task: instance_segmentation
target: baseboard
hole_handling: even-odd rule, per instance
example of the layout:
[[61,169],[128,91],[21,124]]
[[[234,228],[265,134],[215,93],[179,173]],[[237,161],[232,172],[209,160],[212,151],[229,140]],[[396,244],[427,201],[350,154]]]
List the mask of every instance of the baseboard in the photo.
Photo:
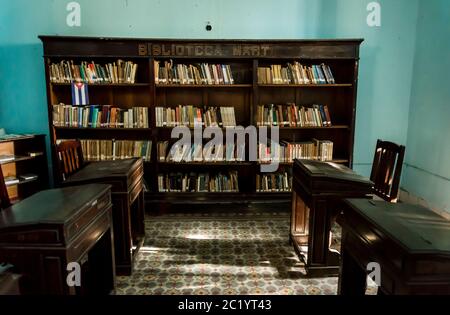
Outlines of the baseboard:
[[406,203],[416,205],[420,205],[426,207],[450,221],[450,212],[447,211],[441,208],[434,205],[426,200],[411,193],[403,189],[400,189],[400,198],[399,196],[400,201]]

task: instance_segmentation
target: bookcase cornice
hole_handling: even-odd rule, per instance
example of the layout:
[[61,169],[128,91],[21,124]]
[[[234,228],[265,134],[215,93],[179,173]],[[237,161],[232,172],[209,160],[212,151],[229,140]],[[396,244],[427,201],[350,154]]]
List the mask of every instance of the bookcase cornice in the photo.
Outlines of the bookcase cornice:
[[159,39],[151,38],[145,39],[103,38],[59,36],[38,36],[44,42],[44,56],[71,56],[75,57],[84,55],[92,57],[126,57],[183,58],[201,58],[205,59],[216,58],[239,58],[244,59],[267,58],[320,59],[359,59],[359,47],[363,40],[357,39],[313,40],[268,40],[262,39],[238,40],[174,39]]

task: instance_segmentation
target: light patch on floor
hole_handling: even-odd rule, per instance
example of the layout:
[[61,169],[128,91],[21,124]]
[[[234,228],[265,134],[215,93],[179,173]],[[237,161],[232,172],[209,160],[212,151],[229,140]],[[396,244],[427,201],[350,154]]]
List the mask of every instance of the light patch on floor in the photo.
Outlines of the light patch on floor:
[[[288,240],[289,230],[289,214],[284,212],[256,212],[243,214],[230,212],[221,214],[182,215],[182,214],[148,217],[146,221],[146,241],[137,257],[134,274],[129,277],[122,276],[117,278],[117,294],[150,295],[281,295],[313,295],[324,294],[328,295],[337,293],[337,277],[319,278],[306,278],[303,264],[298,258]],[[372,294],[377,291],[372,285],[368,292]],[[333,244],[335,249],[340,244]]]

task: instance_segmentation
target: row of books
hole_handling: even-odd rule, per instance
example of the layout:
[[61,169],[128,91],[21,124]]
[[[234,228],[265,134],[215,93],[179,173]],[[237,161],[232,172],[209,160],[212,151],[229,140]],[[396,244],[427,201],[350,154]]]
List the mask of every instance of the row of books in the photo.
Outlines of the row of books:
[[174,65],[172,61],[164,61],[164,63],[156,60],[154,64],[155,76],[155,84],[171,84],[194,85],[227,85],[234,84],[234,81],[230,65],[220,64],[210,64],[206,63],[194,64],[178,64]]
[[274,153],[270,145],[258,144],[258,158],[260,162],[265,163],[273,162],[290,163],[294,161],[294,159],[305,159],[325,161],[333,161],[333,142],[328,140],[323,140],[313,139],[312,141],[293,143],[285,141],[281,141],[279,146],[275,146]]
[[282,173],[260,174],[256,174],[256,192],[290,192],[292,189],[292,177],[287,171]]
[[161,141],[157,143],[157,157],[159,162],[201,162],[244,161],[245,159],[245,148],[238,149],[235,144],[230,144],[224,145],[222,144],[214,146],[205,146],[197,144],[193,144],[190,146],[184,145],[173,145],[169,150],[169,141]]
[[149,120],[148,107],[135,107],[128,109],[123,109],[109,105],[97,105],[77,106],[61,104],[53,105],[53,125],[59,127],[93,128],[149,128]]
[[117,160],[138,157],[142,157],[146,161],[150,161],[151,159],[152,141],[140,141],[118,140],[80,140],[84,159],[89,161]]
[[269,126],[292,127],[328,127],[332,126],[329,110],[327,105],[312,105],[311,107],[299,106],[292,103],[285,105],[277,105],[271,104],[258,106],[257,111],[257,126]]
[[227,173],[210,174],[208,173],[192,173],[186,174],[180,173],[158,174],[158,191],[161,192],[239,192],[238,177],[238,173],[235,171],[231,171]]
[[53,83],[61,83],[82,82],[92,84],[134,84],[136,80],[136,76],[138,65],[130,61],[124,61],[120,59],[116,62],[103,65],[103,66],[93,62],[82,62],[79,65],[75,64],[73,60],[69,61],[62,61],[58,63],[53,63],[49,65],[49,69],[50,81]]
[[[236,161],[241,162],[245,161],[245,148],[239,148],[234,144],[221,144],[207,147],[200,144],[182,145],[176,144],[169,148],[169,141],[161,141],[157,143],[157,159],[161,162],[209,162]],[[291,163],[295,159],[307,159],[325,161],[333,161],[333,142],[328,140],[323,140],[313,139],[312,141],[293,143],[286,141],[281,141],[279,145],[272,147],[270,143],[266,144],[258,143],[258,161],[261,163],[277,162],[282,163]]]
[[177,108],[155,107],[156,123],[156,127],[167,127],[182,126],[197,127],[201,126],[206,127],[214,126],[227,127],[232,127],[236,126],[236,123],[234,107],[212,107],[206,108],[190,105],[184,105],[186,106],[179,105]]
[[294,63],[289,63],[285,66],[274,64],[267,67],[258,67],[258,83],[261,84],[335,84],[335,79],[329,66],[324,64],[307,66],[304,66],[298,62],[292,62]]

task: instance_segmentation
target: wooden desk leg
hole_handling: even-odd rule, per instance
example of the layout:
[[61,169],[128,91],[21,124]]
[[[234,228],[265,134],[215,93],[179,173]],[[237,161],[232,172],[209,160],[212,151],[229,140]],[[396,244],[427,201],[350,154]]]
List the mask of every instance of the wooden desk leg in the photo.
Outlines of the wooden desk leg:
[[145,236],[145,201],[144,197],[145,195],[143,190],[142,190],[138,198],[138,206],[136,220],[136,230],[137,234],[141,236]]
[[113,212],[113,222],[115,250],[116,273],[119,275],[131,275],[132,271],[132,234],[130,208],[127,195],[112,194]]
[[339,271],[339,254],[329,250],[330,240],[331,222],[333,219],[333,214],[326,200],[319,200],[315,202],[314,210],[310,210],[309,225],[308,252],[306,266],[307,272],[309,276],[315,277],[330,276],[337,275]]
[[341,268],[338,287],[338,295],[364,295],[366,290],[366,280],[367,276],[365,270],[361,269],[360,267],[350,254],[346,251],[343,244],[341,263]]
[[93,295],[106,295],[115,292],[115,283],[116,279],[113,240],[113,231],[111,226],[93,248],[89,254],[89,258],[90,264],[89,268],[90,274],[89,284],[92,286],[88,288],[88,294]]

